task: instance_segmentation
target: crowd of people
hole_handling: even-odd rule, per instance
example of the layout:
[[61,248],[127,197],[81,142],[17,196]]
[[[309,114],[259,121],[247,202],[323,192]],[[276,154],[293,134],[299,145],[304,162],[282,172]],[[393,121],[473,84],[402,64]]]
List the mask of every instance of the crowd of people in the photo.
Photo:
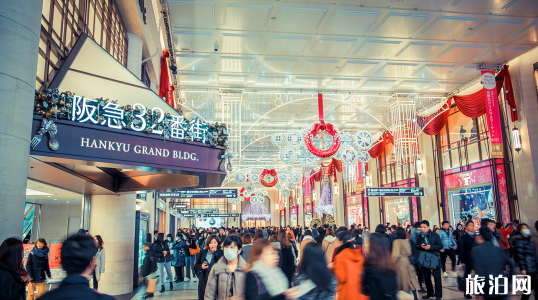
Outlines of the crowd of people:
[[[482,219],[479,226],[472,221],[458,223],[455,230],[446,220],[437,228],[431,228],[427,219],[405,227],[399,225],[379,224],[373,233],[361,226],[341,227],[332,226],[294,227],[179,229],[175,235],[154,231],[153,242],[143,244],[145,254],[140,274],[148,282],[157,280],[160,293],[174,289],[174,284],[189,281],[198,282],[198,300],[233,299],[257,300],[300,299],[420,299],[441,299],[443,295],[442,276],[457,276],[457,264],[462,266],[464,279],[473,272],[479,276],[505,276],[517,273],[531,277],[530,287],[536,293],[538,278],[538,234],[532,234],[529,225],[515,221],[504,226],[489,219]],[[58,288],[45,293],[45,281],[52,278],[49,266],[49,247],[44,239],[38,239],[23,266],[23,244],[19,238],[8,238],[0,245],[0,299],[114,299],[98,292],[98,283],[105,270],[104,240],[99,235],[92,237],[83,230],[64,241],[61,252],[61,264],[67,275]],[[505,296],[489,287],[487,279],[483,295],[463,294],[467,299],[477,296],[501,300]],[[451,261],[451,275],[446,268],[447,258]],[[150,298],[155,295],[148,290],[145,297]],[[523,294],[521,299],[526,300],[530,295]],[[538,232],[538,221],[533,225]],[[89,288],[91,279],[93,288]]]

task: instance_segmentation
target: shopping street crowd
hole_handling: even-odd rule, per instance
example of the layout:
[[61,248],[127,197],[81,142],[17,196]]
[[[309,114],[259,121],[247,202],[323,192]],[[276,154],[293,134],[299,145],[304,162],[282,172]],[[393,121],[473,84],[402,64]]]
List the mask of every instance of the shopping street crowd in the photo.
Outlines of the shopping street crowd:
[[[153,243],[144,243],[145,255],[140,273],[145,279],[147,289],[146,298],[152,298],[155,292],[163,293],[174,288],[173,282],[179,283],[192,280],[198,283],[198,300],[229,299],[263,300],[292,299],[415,299],[442,298],[442,276],[456,276],[456,263],[464,268],[464,276],[457,279],[466,298],[504,299],[505,295],[495,289],[489,289],[489,276],[510,276],[514,274],[529,275],[531,291],[535,293],[538,280],[538,233],[531,233],[529,225],[516,221],[505,225],[483,218],[479,223],[462,219],[454,228],[445,220],[440,227],[431,228],[427,220],[403,227],[398,225],[379,224],[372,233],[369,228],[353,225],[349,228],[332,226],[290,227],[181,229],[173,236],[154,231]],[[104,240],[98,235],[91,237],[85,229],[65,240],[61,250],[61,264],[67,275],[58,288],[45,293],[45,282],[52,277],[49,266],[49,249],[45,239],[38,239],[25,262],[22,240],[8,237],[0,246],[0,299],[115,299],[98,291],[101,274],[105,272],[105,259]],[[477,295],[465,290],[465,278],[472,273],[486,278],[483,294]],[[450,258],[452,274],[446,268],[447,257]],[[529,299],[530,295],[523,293],[521,299]],[[533,225],[538,232],[538,221]]]

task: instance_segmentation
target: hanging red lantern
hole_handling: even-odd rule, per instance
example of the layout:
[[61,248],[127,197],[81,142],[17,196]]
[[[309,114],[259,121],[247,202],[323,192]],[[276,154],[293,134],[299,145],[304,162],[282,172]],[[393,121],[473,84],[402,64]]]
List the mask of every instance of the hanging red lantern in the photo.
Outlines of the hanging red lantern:
[[[275,186],[278,182],[278,177],[277,173],[275,169],[271,169],[271,170],[264,169],[261,175],[260,176],[260,183],[266,187],[271,187]],[[269,179],[273,179],[272,181]],[[267,180],[266,178],[267,176]]]

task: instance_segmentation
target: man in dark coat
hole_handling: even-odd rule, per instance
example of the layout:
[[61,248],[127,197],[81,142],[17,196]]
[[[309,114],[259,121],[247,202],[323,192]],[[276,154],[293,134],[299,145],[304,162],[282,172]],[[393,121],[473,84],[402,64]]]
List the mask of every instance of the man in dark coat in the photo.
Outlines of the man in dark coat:
[[419,264],[418,263],[418,258],[420,254],[420,250],[417,250],[415,246],[417,240],[419,235],[421,234],[421,223],[416,221],[410,233],[409,237],[409,241],[411,245],[412,252],[414,263],[413,265],[415,269],[418,279],[420,287],[420,288],[419,292],[424,293],[427,291],[423,289],[423,284],[424,280],[422,274],[421,268]]
[[114,300],[114,297],[104,294],[99,293],[90,288],[88,283],[88,279],[92,274],[96,266],[96,260],[95,256],[97,249],[93,237],[86,235],[75,234],[68,238],[62,245],[61,258],[62,269],[66,271],[67,276],[60,284],[58,288],[42,295],[39,300],[51,300],[104,299]]
[[[500,276],[505,277],[504,271],[508,263],[510,265],[509,270],[513,271],[513,265],[506,255],[503,249],[493,244],[492,240],[494,237],[490,229],[486,227],[482,227],[479,229],[480,235],[476,237],[477,245],[472,249],[471,254],[473,265],[476,275],[486,278],[484,281],[485,284],[483,288],[484,296],[486,299],[490,298],[501,299],[510,291],[508,286],[503,287],[499,286],[497,291],[499,293],[495,295],[495,288],[491,289],[492,293],[490,295],[490,276],[496,277]],[[508,277],[509,278],[513,277],[511,273]]]
[[324,238],[325,238],[326,234],[326,229],[323,227],[319,227],[318,230],[318,236],[317,236],[313,239],[315,240],[317,244],[321,246]]
[[[459,242],[459,258],[464,269],[464,278],[467,278],[468,274],[470,274],[472,270],[472,262],[471,251],[475,243],[475,226],[472,221],[468,221],[465,225],[465,231],[462,235]],[[464,294],[465,297],[469,299],[473,297],[467,294]]]
[[[438,234],[435,233],[430,230],[429,222],[426,220],[421,221],[421,229],[422,233],[418,236],[416,241],[415,248],[418,250],[436,255],[439,259],[440,254],[440,250],[444,248],[440,238]],[[425,280],[427,290],[427,294],[421,298],[427,299],[435,295],[436,298],[438,300],[442,298],[442,292],[441,269],[440,262],[436,269],[432,270],[421,266],[421,270]],[[433,273],[435,284],[435,294],[431,278],[432,273]]]

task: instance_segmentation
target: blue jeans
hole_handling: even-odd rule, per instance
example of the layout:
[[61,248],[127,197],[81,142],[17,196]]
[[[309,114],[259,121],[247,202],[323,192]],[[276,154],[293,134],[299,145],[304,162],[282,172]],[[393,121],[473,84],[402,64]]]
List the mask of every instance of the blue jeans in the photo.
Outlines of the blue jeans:
[[196,272],[194,268],[195,261],[195,257],[197,256],[192,255],[194,256],[186,256],[186,278],[192,279],[191,278],[191,268],[192,270],[192,278],[196,277]]
[[161,285],[164,285],[166,278],[164,275],[165,268],[168,276],[168,282],[173,282],[173,277],[174,277],[171,271],[171,262],[164,262],[162,263],[158,263],[158,268],[160,272],[160,276],[159,281]]

